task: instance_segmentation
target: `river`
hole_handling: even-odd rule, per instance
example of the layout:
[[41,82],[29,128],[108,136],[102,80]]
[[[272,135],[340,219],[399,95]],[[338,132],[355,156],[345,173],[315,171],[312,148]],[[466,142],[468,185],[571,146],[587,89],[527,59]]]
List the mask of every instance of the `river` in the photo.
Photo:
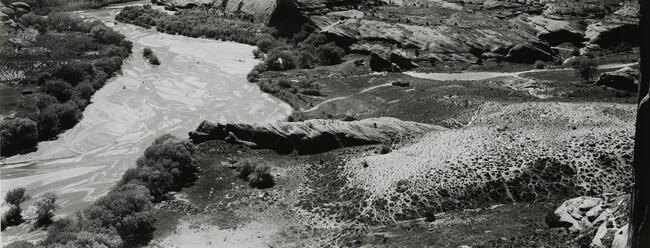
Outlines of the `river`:
[[[202,120],[219,121],[264,122],[277,121],[287,117],[291,111],[290,106],[262,92],[256,85],[247,82],[246,75],[259,61],[252,57],[253,46],[235,43],[162,34],[154,30],[121,23],[114,24],[114,17],[124,5],[117,5],[105,9],[74,12],[87,19],[99,19],[123,34],[134,43],[133,54],[125,62],[122,68],[123,73],[114,77],[101,89],[95,93],[80,122],[71,129],[59,135],[59,139],[39,143],[38,151],[32,153],[10,157],[4,161],[1,172],[0,188],[3,198],[7,191],[16,187],[25,187],[33,199],[23,204],[24,218],[34,217],[33,203],[46,192],[56,192],[61,209],[56,211],[57,217],[63,217],[85,207],[108,191],[128,168],[133,167],[137,159],[156,137],[166,133],[187,137],[187,132],[197,127]],[[2,233],[2,244],[20,239],[34,240],[43,237],[44,232],[29,232],[27,225],[9,228]],[[163,63],[159,67],[151,66],[142,56],[143,47],[150,47]],[[3,212],[9,207],[3,203]]]

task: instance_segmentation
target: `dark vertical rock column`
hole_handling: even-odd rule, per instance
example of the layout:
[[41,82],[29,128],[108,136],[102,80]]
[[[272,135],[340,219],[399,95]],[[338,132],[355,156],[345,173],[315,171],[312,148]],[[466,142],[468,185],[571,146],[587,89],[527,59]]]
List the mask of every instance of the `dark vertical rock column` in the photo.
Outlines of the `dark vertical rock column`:
[[641,57],[640,61],[641,73],[641,79],[639,89],[639,105],[637,114],[634,155],[633,167],[634,171],[634,185],[632,195],[632,205],[630,217],[630,224],[628,232],[628,247],[635,248],[650,247],[650,102],[648,93],[650,85],[650,0],[639,0],[640,6],[640,39]]

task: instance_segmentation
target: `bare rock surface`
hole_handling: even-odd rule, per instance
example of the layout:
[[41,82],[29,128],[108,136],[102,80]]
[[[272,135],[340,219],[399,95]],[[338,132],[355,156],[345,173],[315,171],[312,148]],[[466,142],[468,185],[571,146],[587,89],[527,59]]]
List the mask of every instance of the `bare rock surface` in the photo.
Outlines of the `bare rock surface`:
[[627,235],[628,213],[630,205],[630,195],[624,195],[605,194],[598,196],[583,196],[567,200],[553,212],[549,213],[546,219],[546,222],[550,228],[563,227],[567,227],[571,232],[580,234],[580,239],[587,240],[590,247],[604,248],[615,247],[624,247],[625,242]]
[[272,149],[282,153],[290,153],[295,150],[300,154],[313,154],[344,147],[390,142],[395,139],[412,137],[436,130],[446,130],[438,126],[413,122],[403,121],[394,118],[382,117],[349,122],[336,120],[310,120],[302,122],[285,122],[249,124],[245,123],[212,123],[205,121],[194,131],[189,133],[190,139],[197,143],[209,140],[224,140],[245,145],[250,147]]

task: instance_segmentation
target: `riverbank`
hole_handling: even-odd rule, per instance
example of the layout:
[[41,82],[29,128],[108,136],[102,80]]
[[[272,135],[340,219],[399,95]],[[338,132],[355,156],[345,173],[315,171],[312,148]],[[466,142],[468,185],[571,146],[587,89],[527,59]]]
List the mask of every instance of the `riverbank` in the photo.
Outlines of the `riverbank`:
[[[3,197],[7,190],[17,187],[24,187],[36,200],[45,192],[53,191],[57,193],[62,208],[56,211],[57,217],[67,216],[85,207],[106,193],[127,169],[134,166],[136,160],[153,140],[162,133],[169,133],[183,137],[204,119],[216,121],[233,121],[240,120],[248,122],[275,121],[283,119],[291,112],[289,106],[262,92],[256,87],[246,82],[246,74],[258,61],[252,57],[253,47],[235,43],[168,35],[126,24],[115,24],[113,18],[119,11],[115,6],[108,9],[74,12],[85,19],[99,19],[132,41],[134,54],[122,67],[122,73],[113,78],[101,89],[95,93],[80,122],[71,129],[60,135],[57,140],[41,142],[37,152],[7,158],[2,169],[1,189]],[[42,237],[42,232],[29,233],[26,228],[10,228],[2,234],[3,243],[18,240],[35,240]],[[161,67],[152,66],[141,57],[143,47],[150,47],[162,61]],[[32,206],[33,200],[23,204]],[[28,208],[27,217],[32,214]]]

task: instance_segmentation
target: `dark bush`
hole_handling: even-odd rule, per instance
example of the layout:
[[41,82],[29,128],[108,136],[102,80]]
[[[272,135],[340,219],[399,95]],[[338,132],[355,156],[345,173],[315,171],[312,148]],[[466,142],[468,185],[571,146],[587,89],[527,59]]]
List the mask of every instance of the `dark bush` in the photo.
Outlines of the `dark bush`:
[[255,166],[250,160],[244,160],[237,163],[236,166],[238,173],[238,177],[243,180],[247,181],[250,174],[254,172]]
[[345,54],[343,49],[337,46],[333,43],[330,43],[316,47],[320,55],[321,63],[325,65],[333,65],[338,64],[342,62],[342,58]]
[[586,81],[590,81],[591,80],[596,76],[598,72],[597,67],[598,66],[596,62],[592,60],[579,60],[578,62],[573,65],[576,70],[577,75],[582,79]]
[[148,58],[150,64],[157,66],[161,64],[161,63],[158,57],[157,56],[152,54],[153,55],[149,56],[149,60]]
[[194,149],[191,143],[187,140],[183,140],[168,134],[165,134],[155,140],[152,145],[146,149],[142,158],[137,161],[138,168],[139,167],[163,168],[172,175],[174,184],[181,184],[195,180],[198,169],[194,156]]
[[66,101],[68,102],[54,104],[49,106],[42,111],[41,116],[44,113],[53,113],[57,118],[58,122],[58,126],[62,129],[67,129],[71,128],[81,119],[82,115],[82,111],[76,103],[72,101]]
[[97,68],[102,71],[106,74],[108,75],[112,75],[119,70],[120,70],[122,63],[122,58],[116,56],[107,58],[105,57],[94,61],[93,65]]
[[147,58],[148,57],[153,54],[153,51],[149,48],[147,47],[143,49],[143,57]]
[[262,166],[256,166],[253,171],[248,177],[248,181],[251,187],[260,188],[260,189],[273,187],[272,186],[274,185],[274,181],[273,177],[270,173],[270,167],[269,167],[265,165],[260,165]]
[[37,215],[35,224],[34,224],[36,228],[41,228],[46,227],[52,224],[54,215],[54,211],[60,207],[56,203],[57,197],[54,193],[48,192],[43,195],[42,199],[35,203],[36,209],[36,213]]
[[535,64],[535,69],[545,69],[545,65],[543,61],[536,61]]
[[391,146],[388,144],[384,144],[386,143],[382,144],[377,150],[377,153],[380,154],[386,154],[391,152]]
[[[128,57],[130,53],[128,49],[120,46],[112,45],[108,46],[102,50],[101,55],[103,57],[117,57],[124,58]],[[92,64],[91,67],[92,69]]]
[[7,248],[37,248],[37,246],[27,241],[16,241],[11,243],[4,247]]
[[[82,61],[75,62],[68,64],[63,65],[51,76],[62,79],[66,82],[73,86],[77,85],[78,83],[88,79],[92,78],[94,74],[94,70],[92,64],[88,62]],[[121,53],[120,55],[124,56],[124,57],[128,56],[128,53]]]
[[4,214],[3,219],[4,223],[3,226],[5,227],[12,226],[20,225],[23,221],[21,213],[21,209],[20,205],[24,202],[29,200],[31,198],[26,192],[25,188],[19,187],[8,191],[4,198],[5,202],[11,205],[10,209]]
[[89,100],[92,96],[94,94],[95,90],[91,84],[90,85],[89,81],[85,81],[85,82],[79,84],[75,87],[77,92],[79,92],[79,96],[83,99]]
[[310,53],[303,51],[304,52],[300,52],[298,56],[298,67],[304,69],[309,69],[313,68],[316,62],[316,58]]
[[5,228],[8,227],[20,225],[23,221],[23,220],[20,207],[12,206],[5,213],[2,218],[4,222],[3,225]]
[[260,59],[264,57],[264,52],[263,52],[259,49],[254,49],[253,52],[252,52],[255,59]]
[[56,113],[51,110],[46,111],[47,108],[41,110],[37,117],[39,140],[46,140],[55,137],[61,130],[60,124],[59,122],[59,118]]
[[72,95],[74,94],[74,90],[72,86],[67,82],[60,79],[56,79],[52,80],[47,80],[41,89],[45,93],[55,97],[60,102],[65,102],[71,99]]
[[143,166],[141,167],[131,168],[126,171],[118,185],[121,185],[131,183],[138,184],[142,185],[149,189],[150,193],[154,198],[154,200],[158,201],[162,200],[166,193],[169,191],[173,181],[173,177],[167,169],[163,168],[154,168],[147,166]]
[[278,84],[280,87],[287,88],[292,88],[292,82],[286,79],[280,79],[278,82]]
[[19,118],[0,122],[0,139],[1,145],[0,149],[3,156],[9,156],[17,153],[23,150],[32,148],[36,146],[38,142],[38,130],[37,123],[29,119]]
[[296,68],[296,64],[294,59],[294,55],[291,51],[287,50],[283,50],[273,49],[268,53],[266,62],[269,69],[277,71],[281,71],[288,70]]

